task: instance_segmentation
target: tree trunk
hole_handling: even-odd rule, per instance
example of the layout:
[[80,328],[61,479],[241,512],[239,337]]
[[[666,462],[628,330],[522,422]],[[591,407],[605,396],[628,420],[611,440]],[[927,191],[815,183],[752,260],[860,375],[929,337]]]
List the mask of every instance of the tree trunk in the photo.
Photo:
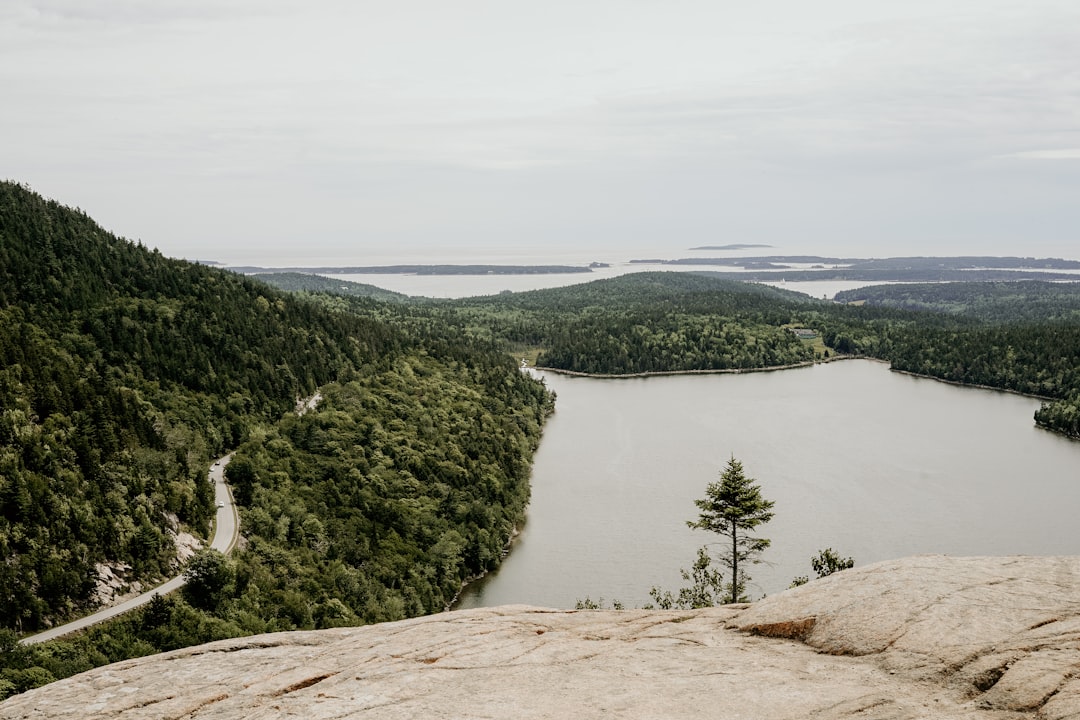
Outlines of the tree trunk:
[[739,601],[738,594],[738,564],[739,558],[738,554],[737,533],[737,529],[733,524],[731,532],[732,542],[732,575],[730,603],[735,603]]

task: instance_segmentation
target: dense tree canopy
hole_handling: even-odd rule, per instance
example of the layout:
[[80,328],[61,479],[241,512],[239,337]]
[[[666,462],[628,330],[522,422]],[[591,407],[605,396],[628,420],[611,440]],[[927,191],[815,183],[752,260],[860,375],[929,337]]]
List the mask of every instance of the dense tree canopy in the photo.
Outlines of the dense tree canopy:
[[50,202],[20,186],[0,182],[0,500],[0,623],[27,632],[92,606],[98,565],[128,567],[130,581],[159,577],[176,570],[175,533],[182,528],[205,534],[212,511],[212,491],[204,476],[209,457],[238,443],[252,423],[276,417],[318,386],[339,377],[343,369],[375,362],[407,344],[399,332],[380,322],[324,310],[232,273],[171,259],[103,231],[84,214]]
[[[214,492],[205,475],[211,457],[242,444],[230,470],[241,504],[248,549],[221,563],[222,574],[198,572],[189,598],[169,600],[187,629],[166,632],[152,647],[167,647],[179,637],[206,638],[196,625],[237,633],[407,616],[445,607],[466,578],[496,565],[528,498],[528,468],[551,397],[504,353],[463,333],[459,326],[399,318],[372,299],[342,305],[291,295],[235,273],[171,259],[103,231],[84,214],[49,201],[14,183],[0,183],[0,607],[0,625],[27,633],[92,608],[99,566],[126,569],[127,581],[146,581],[179,571],[174,536],[180,529],[206,536]],[[323,388],[324,403],[301,419],[292,412],[297,400]],[[192,571],[212,562],[202,555]]]

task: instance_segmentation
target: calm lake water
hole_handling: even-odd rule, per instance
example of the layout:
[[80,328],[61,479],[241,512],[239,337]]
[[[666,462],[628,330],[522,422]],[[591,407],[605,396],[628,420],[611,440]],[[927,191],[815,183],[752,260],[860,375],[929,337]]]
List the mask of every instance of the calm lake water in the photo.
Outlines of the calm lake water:
[[584,597],[620,600],[628,606],[645,604],[652,584],[675,590],[683,583],[677,570],[691,565],[698,547],[719,538],[686,528],[705,489],[733,454],[775,504],[775,518],[758,533],[773,540],[762,565],[751,567],[753,597],[780,592],[798,575],[812,575],[809,558],[827,546],[855,559],[857,565],[919,553],[963,555],[1080,554],[1080,445],[1035,428],[1032,419],[1038,400],[1000,392],[960,387],[891,372],[885,364],[852,360],[794,370],[736,375],[701,375],[622,379],[593,379],[542,373],[546,383],[558,393],[557,409],[547,427],[534,463],[532,499],[526,526],[499,572],[468,588],[458,607],[519,603],[568,608]]

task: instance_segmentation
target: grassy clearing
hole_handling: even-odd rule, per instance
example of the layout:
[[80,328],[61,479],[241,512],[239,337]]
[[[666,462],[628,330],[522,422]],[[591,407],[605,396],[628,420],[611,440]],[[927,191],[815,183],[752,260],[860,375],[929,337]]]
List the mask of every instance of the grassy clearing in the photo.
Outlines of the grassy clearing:
[[511,348],[510,353],[518,363],[523,359],[527,362],[529,366],[535,366],[538,356],[544,352],[546,348],[531,346],[516,346]]

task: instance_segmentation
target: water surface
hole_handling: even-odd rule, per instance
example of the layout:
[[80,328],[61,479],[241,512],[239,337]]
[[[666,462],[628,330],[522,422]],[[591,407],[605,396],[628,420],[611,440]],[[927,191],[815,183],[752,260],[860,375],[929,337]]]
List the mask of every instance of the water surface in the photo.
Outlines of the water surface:
[[690,566],[698,546],[720,538],[685,527],[696,514],[694,503],[733,454],[775,504],[775,517],[759,533],[773,540],[764,564],[751,568],[754,596],[784,590],[795,575],[812,574],[808,558],[828,546],[862,564],[919,553],[965,555],[1080,554],[1080,444],[1035,428],[1031,417],[1040,402],[1014,394],[955,386],[891,372],[886,365],[870,361],[844,361],[795,370],[734,375],[691,375],[611,380],[542,374],[559,399],[535,459],[529,521],[500,571],[465,591],[460,607],[519,603],[568,608],[587,596],[641,605],[653,584],[676,590],[682,582],[677,569]]

